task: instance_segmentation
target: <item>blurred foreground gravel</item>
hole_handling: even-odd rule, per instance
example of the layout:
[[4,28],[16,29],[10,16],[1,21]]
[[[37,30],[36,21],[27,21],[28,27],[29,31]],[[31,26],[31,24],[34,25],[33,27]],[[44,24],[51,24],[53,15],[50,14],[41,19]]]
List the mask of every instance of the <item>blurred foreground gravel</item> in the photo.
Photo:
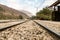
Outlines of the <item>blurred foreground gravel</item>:
[[54,31],[54,32],[58,32],[56,33],[60,34],[60,22],[58,22],[48,21],[38,20],[34,20],[37,22],[41,24],[42,25],[43,25],[48,28]]
[[0,40],[60,40],[56,38],[56,37],[49,33],[41,27],[36,24],[32,21],[30,21],[25,23],[24,23],[11,28],[7,29],[3,31],[0,31]]

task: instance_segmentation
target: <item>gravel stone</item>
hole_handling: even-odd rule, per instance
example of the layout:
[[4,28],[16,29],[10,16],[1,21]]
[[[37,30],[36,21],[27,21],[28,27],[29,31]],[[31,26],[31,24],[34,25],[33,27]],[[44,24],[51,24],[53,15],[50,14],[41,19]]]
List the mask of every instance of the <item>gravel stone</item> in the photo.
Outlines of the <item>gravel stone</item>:
[[9,28],[3,31],[0,31],[0,40],[59,40],[55,38],[57,37],[55,37],[51,36],[48,32],[38,25],[34,22],[33,21],[30,21],[26,22],[22,24],[18,25],[14,27]]

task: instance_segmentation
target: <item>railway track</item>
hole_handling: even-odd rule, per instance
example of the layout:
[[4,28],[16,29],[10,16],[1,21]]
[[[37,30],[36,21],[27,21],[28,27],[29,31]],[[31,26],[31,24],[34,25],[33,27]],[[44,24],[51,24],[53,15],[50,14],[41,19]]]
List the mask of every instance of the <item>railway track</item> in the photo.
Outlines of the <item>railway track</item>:
[[0,23],[7,23],[12,21],[0,21]]
[[[0,31],[3,31],[4,30],[12,27],[23,23],[27,21],[25,20],[23,21],[10,21],[7,23],[0,23]],[[6,22],[7,22],[7,21],[6,20]]]
[[[12,22],[16,22],[17,20],[0,20],[0,23],[5,23]],[[18,20],[18,21],[19,21],[20,20]]]
[[45,29],[43,28],[39,25],[34,22],[35,21],[29,20],[31,21],[27,21],[21,24],[16,25],[10,28],[8,28],[2,31],[0,31],[0,40],[60,40],[60,39],[56,37],[56,36],[49,32]]
[[[39,22],[35,20],[34,22],[41,26],[45,29],[49,31],[49,32],[53,34],[59,38],[60,38],[60,32],[58,32],[52,29],[54,28],[53,27],[51,28],[46,26],[48,25],[44,25],[44,24]],[[45,22],[45,24],[46,24],[46,23]]]

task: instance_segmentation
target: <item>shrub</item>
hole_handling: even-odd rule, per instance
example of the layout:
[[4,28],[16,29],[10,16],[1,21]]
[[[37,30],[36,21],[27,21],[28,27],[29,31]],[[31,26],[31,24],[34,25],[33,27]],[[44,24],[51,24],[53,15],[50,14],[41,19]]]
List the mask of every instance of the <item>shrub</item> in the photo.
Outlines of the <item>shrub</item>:
[[40,10],[40,11],[36,13],[36,17],[39,19],[44,20],[51,20],[51,18],[52,10],[50,10],[46,7],[47,8],[43,8],[43,10]]

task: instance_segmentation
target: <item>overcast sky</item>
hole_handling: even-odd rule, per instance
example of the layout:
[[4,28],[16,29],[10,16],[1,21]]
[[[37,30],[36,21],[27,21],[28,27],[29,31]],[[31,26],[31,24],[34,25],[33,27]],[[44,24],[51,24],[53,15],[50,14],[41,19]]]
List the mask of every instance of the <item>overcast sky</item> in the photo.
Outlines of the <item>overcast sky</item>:
[[55,2],[57,0],[0,0],[0,4],[3,4],[15,9],[19,10],[23,10],[31,12],[34,16],[35,14],[37,11],[36,12],[38,6],[38,10],[40,10],[47,6],[48,6]]

